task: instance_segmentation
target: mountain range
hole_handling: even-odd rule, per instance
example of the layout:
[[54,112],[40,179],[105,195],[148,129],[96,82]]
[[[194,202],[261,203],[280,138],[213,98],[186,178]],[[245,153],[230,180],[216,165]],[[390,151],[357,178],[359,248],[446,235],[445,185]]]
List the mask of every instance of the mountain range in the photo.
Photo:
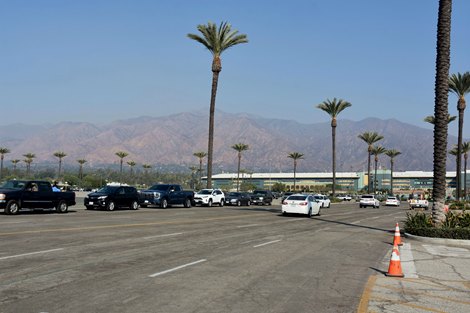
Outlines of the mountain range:
[[[157,167],[171,165],[188,166],[198,166],[199,162],[193,153],[199,151],[207,151],[208,115],[202,112],[186,112],[167,116],[153,117],[147,116],[116,121],[105,125],[98,125],[86,122],[65,122],[47,125],[35,125],[15,124],[0,126],[0,146],[9,148],[11,152],[5,156],[5,165],[10,166],[10,159],[25,159],[22,155],[30,152],[36,155],[35,163],[56,163],[57,159],[52,154],[57,151],[63,151],[68,155],[63,160],[66,166],[77,166],[77,159],[87,159],[87,166],[93,167],[119,164],[119,159],[114,153],[118,151],[125,151],[130,154],[123,161],[133,160],[141,165],[146,163]],[[241,167],[250,171],[259,172],[263,171],[286,172],[292,171],[292,159],[286,158],[290,152],[299,152],[304,154],[304,159],[298,162],[298,172],[331,172],[331,131],[330,122],[306,124],[290,120],[264,118],[243,113],[234,114],[217,111],[215,119],[214,162],[214,173],[225,171],[235,171],[237,164],[237,152],[230,147],[239,142],[249,144],[249,150],[243,152]],[[433,130],[422,128],[393,119],[366,118],[360,121],[353,121],[339,118],[336,132],[337,164],[337,171],[365,171],[367,167],[367,145],[357,137],[360,133],[374,130],[385,137],[378,143],[388,149],[396,149],[402,152],[395,160],[395,171],[418,170],[432,171],[433,153]],[[380,163],[381,167],[389,168],[389,158],[381,154]],[[448,169],[455,169],[455,157],[448,159]],[[456,136],[448,136],[449,147],[457,142]]]

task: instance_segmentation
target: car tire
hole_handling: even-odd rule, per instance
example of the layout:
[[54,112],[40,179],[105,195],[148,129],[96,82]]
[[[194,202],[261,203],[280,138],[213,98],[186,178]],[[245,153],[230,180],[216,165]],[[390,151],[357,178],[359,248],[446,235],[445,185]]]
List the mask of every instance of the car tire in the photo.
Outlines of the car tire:
[[330,208],[331,204],[331,202],[329,203],[327,208]]
[[68,206],[66,202],[65,201],[61,201],[57,204],[56,209],[57,213],[67,213],[68,211]]
[[219,204],[220,207],[223,207],[224,205],[224,199],[221,199],[220,203]]
[[250,207],[251,203],[248,199],[247,204],[248,207],[249,205]]
[[109,201],[107,205],[106,204],[106,209],[109,211],[114,211],[115,207],[115,203],[113,201]]
[[320,213],[321,211],[320,207],[316,216],[320,216],[322,214]]
[[168,203],[167,199],[163,198],[165,199],[162,199],[160,207],[164,209],[168,208]]
[[137,201],[133,201],[131,204],[130,209],[135,210],[137,210],[139,207],[139,205]]
[[209,207],[213,206],[212,205],[212,199],[209,199],[207,205]]
[[271,206],[271,202],[268,202],[267,205],[270,206]]
[[13,200],[9,200],[7,204],[5,209],[5,213],[8,215],[15,215],[19,213],[20,207],[17,201]]
[[184,207],[187,208],[191,208],[191,201],[188,197],[187,199],[185,199],[184,203]]
[[241,207],[239,206],[241,206],[241,201],[239,199],[237,202],[237,206]]

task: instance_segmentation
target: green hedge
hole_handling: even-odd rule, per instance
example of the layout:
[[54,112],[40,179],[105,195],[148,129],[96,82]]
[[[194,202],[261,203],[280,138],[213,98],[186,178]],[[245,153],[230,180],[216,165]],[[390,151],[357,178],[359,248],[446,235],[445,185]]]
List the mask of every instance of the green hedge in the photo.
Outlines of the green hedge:
[[409,229],[405,228],[405,232],[410,234],[419,236],[436,238],[457,239],[463,239],[470,240],[470,228],[415,228]]
[[446,215],[446,219],[441,227],[435,227],[432,222],[431,216],[424,213],[411,214],[407,214],[407,218],[404,228],[405,232],[413,235],[436,238],[457,239],[463,239],[470,240],[470,213],[467,212],[459,214],[450,212]]

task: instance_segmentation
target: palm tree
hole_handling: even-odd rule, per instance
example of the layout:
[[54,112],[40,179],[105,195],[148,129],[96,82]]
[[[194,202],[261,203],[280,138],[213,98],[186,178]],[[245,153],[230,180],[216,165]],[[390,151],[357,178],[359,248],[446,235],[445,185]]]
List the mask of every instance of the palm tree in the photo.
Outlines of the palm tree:
[[123,159],[129,155],[127,152],[121,151],[119,151],[114,154],[120,158],[120,175],[122,181],[123,164]]
[[464,199],[466,199],[467,187],[467,183],[466,185],[467,179],[467,166],[468,156],[468,152],[470,152],[470,142],[463,142],[462,147],[462,152],[464,156],[464,194]]
[[[448,151],[449,154],[455,156],[456,158],[456,164],[457,162],[458,150],[457,145],[454,145],[452,149]],[[456,195],[457,193],[457,187],[456,189]],[[457,182],[457,178],[456,176],[456,180]],[[456,175],[457,177],[457,174]]]
[[144,170],[144,174],[146,175],[148,174],[148,170],[152,168],[153,167],[149,164],[143,164],[142,166]]
[[462,136],[463,129],[464,115],[464,111],[466,107],[465,95],[470,92],[470,71],[463,74],[459,73],[451,75],[449,79],[449,91],[457,95],[459,99],[458,100],[457,109],[459,113],[458,128],[458,142],[457,173],[457,200],[461,199],[460,198],[461,186],[461,162],[462,148],[463,134]]
[[435,225],[440,226],[446,217],[444,209],[445,205],[446,185],[446,151],[447,147],[448,117],[448,100],[449,78],[450,56],[451,10],[452,12],[452,0],[439,0],[439,5],[437,29],[436,60],[435,99],[434,114],[435,118],[434,131],[433,175],[433,199],[432,218]]
[[250,147],[246,144],[242,143],[238,143],[230,147],[238,152],[238,159],[237,178],[237,193],[239,190],[239,184],[240,168],[242,153],[244,151],[248,150],[249,148]]
[[30,175],[31,163],[32,163],[34,158],[36,158],[35,154],[33,153],[28,153],[23,155],[26,158],[23,160],[27,165],[27,173],[28,177]]
[[394,158],[401,154],[401,152],[395,149],[392,149],[388,150],[384,153],[389,157],[390,157],[391,178],[390,179],[390,192],[392,196],[393,194],[393,176],[394,162]]
[[219,75],[222,69],[221,60],[221,54],[230,47],[240,44],[249,42],[245,34],[238,34],[238,30],[232,30],[230,24],[222,21],[219,27],[209,21],[207,25],[201,24],[197,26],[198,31],[203,35],[189,34],[187,36],[205,46],[211,53],[213,57],[212,64],[212,74],[213,72],[210,105],[209,125],[208,146],[207,177],[207,188],[211,188],[212,184],[212,170],[213,150],[214,128],[215,102],[216,98],[218,81]]
[[0,147],[0,179],[4,178],[3,177],[3,169],[4,155],[8,153],[10,153],[10,151],[9,149],[4,147]]
[[83,165],[88,161],[84,159],[78,159],[77,161],[79,164],[79,179],[82,180],[83,178]]
[[202,180],[202,166],[203,158],[207,156],[207,153],[202,151],[198,151],[200,152],[196,152],[192,154],[198,158],[199,158],[199,184],[201,184]]
[[59,159],[59,164],[58,175],[58,179],[60,179],[62,163],[62,159],[68,155],[64,152],[62,151],[58,151],[53,154],[53,155]]
[[384,153],[388,150],[381,146],[374,146],[371,151],[371,152],[374,156],[375,165],[374,180],[374,194],[376,194],[377,184],[378,180],[377,179],[377,173],[378,161],[378,157],[379,155]]
[[366,132],[357,136],[359,138],[368,144],[368,175],[368,193],[371,193],[370,176],[370,171],[371,155],[373,144],[383,139],[384,137],[380,135],[376,132]]
[[136,164],[136,162],[132,160],[130,161],[128,161],[127,164],[129,165],[130,169],[130,175],[132,178],[133,174],[133,168]]
[[[434,125],[435,121],[435,120],[434,116],[430,115],[431,116],[426,116],[424,119],[425,122],[429,123]],[[448,120],[447,122],[448,124],[453,121],[458,117],[456,116],[451,116],[449,113],[448,116]]]
[[11,160],[12,165],[13,163],[13,174],[16,175],[17,166],[17,162],[18,163],[22,160],[17,159],[13,159],[14,160]]
[[288,154],[288,158],[289,158],[293,159],[294,163],[294,190],[295,192],[296,184],[296,174],[297,164],[297,160],[302,159],[303,159],[304,154],[297,152],[293,152]]
[[351,106],[351,103],[348,102],[341,99],[337,100],[335,97],[332,102],[328,99],[322,103],[317,105],[317,109],[318,108],[324,111],[331,116],[332,140],[332,167],[333,177],[332,196],[335,197],[336,175],[336,153],[335,144],[337,121],[337,116],[345,109]]

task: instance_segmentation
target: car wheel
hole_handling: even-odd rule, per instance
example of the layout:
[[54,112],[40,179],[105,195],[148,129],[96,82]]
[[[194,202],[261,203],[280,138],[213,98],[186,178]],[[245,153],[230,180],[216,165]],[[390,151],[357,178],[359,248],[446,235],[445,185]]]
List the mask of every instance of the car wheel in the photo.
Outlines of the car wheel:
[[220,203],[219,204],[220,207],[223,207],[224,205],[224,199],[221,199]]
[[130,209],[135,210],[137,210],[139,207],[139,205],[137,201],[133,201],[131,204]]
[[250,200],[247,201],[247,206],[250,206],[251,204]]
[[167,199],[162,199],[162,201],[160,207],[164,209],[168,208],[168,203]]
[[271,206],[271,202],[268,202],[267,205],[270,206]]
[[187,199],[185,199],[184,203],[184,207],[187,208],[191,208],[191,201],[188,197]]
[[320,216],[320,213],[321,209],[319,208],[317,215],[318,216]]
[[67,213],[68,211],[68,206],[66,202],[64,201],[60,201],[56,207],[56,211],[59,213]]
[[286,216],[287,214],[284,210],[282,213],[283,216]]
[[237,206],[241,206],[241,201],[239,199],[237,202]]
[[331,204],[331,202],[329,203],[327,208],[330,208]]
[[113,201],[109,201],[106,207],[106,209],[109,211],[114,211],[115,207],[115,203]]
[[20,208],[18,203],[16,201],[12,200],[10,200],[7,204],[5,209],[5,213],[9,215],[13,215],[18,214]]
[[212,199],[209,199],[207,206],[210,207],[212,206]]

